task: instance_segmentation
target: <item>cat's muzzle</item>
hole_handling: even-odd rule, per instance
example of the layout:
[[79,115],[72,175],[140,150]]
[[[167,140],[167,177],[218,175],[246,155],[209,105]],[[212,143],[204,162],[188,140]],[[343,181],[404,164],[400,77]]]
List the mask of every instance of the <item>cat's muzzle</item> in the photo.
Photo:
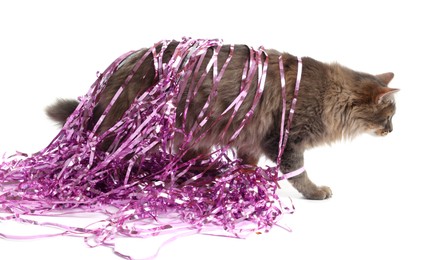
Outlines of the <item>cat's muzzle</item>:
[[382,130],[378,130],[377,129],[376,134],[380,136],[385,136],[392,132],[392,130],[390,131],[391,130],[380,129]]

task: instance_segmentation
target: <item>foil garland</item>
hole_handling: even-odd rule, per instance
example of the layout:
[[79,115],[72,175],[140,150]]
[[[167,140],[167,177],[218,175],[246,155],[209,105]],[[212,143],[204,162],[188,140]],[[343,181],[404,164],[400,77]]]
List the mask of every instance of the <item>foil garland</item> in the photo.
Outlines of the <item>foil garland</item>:
[[[128,255],[115,251],[115,241],[116,237],[149,237],[159,234],[190,234],[222,229],[237,237],[243,237],[252,232],[270,229],[284,213],[293,213],[293,205],[283,206],[276,193],[279,180],[292,177],[303,172],[303,168],[278,177],[279,167],[295,109],[303,62],[298,61],[298,77],[290,110],[286,120],[286,87],[281,57],[280,68],[283,109],[279,150],[276,166],[257,167],[243,164],[233,156],[233,152],[229,146],[217,147],[205,158],[195,158],[183,162],[182,157],[193,141],[192,136],[201,130],[208,120],[213,98],[218,95],[218,85],[233,55],[234,45],[230,49],[230,53],[219,72],[217,67],[218,53],[222,46],[222,40],[197,40],[184,38],[178,45],[170,60],[163,64],[162,57],[170,41],[162,41],[157,43],[140,57],[123,84],[119,89],[92,130],[87,130],[86,125],[101,93],[107,85],[108,79],[130,58],[139,52],[129,52],[116,59],[96,80],[58,134],[46,148],[32,155],[20,153],[4,158],[0,165],[0,213],[0,221],[16,221],[29,224],[53,227],[61,230],[57,235],[83,236],[89,246],[110,246],[118,256],[130,259]],[[97,129],[144,60],[152,55],[158,80],[156,84],[136,98],[121,120],[100,136],[95,133]],[[234,140],[252,117],[264,90],[269,57],[263,47],[256,50],[250,47],[250,58],[243,70],[241,90],[238,96],[220,116],[231,113],[227,128],[245,99],[255,75],[257,75],[257,88],[252,106],[230,140]],[[196,85],[190,87],[183,116],[188,115],[188,105],[194,98],[211,67],[213,72],[213,86],[208,99],[191,131],[185,131],[185,124],[178,130],[175,125],[176,105],[190,78],[199,79]],[[93,227],[74,227],[31,220],[25,216],[52,216],[78,212],[97,212],[105,215],[106,219]],[[185,137],[179,153],[172,152],[174,132],[179,130]],[[107,135],[116,137],[108,152],[99,150],[98,146]],[[210,48],[214,54],[207,64],[203,64],[204,56]],[[160,223],[159,219],[165,216],[173,216],[171,223]],[[14,239],[23,237],[0,233],[0,237]],[[201,76],[198,68],[206,68]],[[203,138],[205,131],[194,141]],[[35,237],[54,236],[50,234]]]

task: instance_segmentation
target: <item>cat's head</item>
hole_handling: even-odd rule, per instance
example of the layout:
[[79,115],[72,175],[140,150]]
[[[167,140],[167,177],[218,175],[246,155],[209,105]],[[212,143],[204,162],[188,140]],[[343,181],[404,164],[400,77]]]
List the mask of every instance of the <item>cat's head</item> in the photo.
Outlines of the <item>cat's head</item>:
[[394,74],[390,72],[374,76],[370,75],[364,75],[356,80],[355,83],[357,90],[357,99],[354,100],[354,116],[362,129],[362,132],[364,132],[379,136],[385,136],[393,131],[392,119],[396,110],[394,95],[399,89],[392,88],[388,87],[389,82],[393,79]]

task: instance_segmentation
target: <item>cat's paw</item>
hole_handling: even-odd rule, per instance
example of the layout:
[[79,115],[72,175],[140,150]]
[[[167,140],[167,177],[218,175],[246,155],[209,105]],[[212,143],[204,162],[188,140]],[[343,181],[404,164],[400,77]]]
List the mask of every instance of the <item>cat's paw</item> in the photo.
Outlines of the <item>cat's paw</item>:
[[305,197],[305,198],[313,200],[322,200],[327,199],[332,197],[332,191],[329,187],[325,186],[318,186],[320,187],[315,187],[315,189],[308,192],[309,193],[303,194]]

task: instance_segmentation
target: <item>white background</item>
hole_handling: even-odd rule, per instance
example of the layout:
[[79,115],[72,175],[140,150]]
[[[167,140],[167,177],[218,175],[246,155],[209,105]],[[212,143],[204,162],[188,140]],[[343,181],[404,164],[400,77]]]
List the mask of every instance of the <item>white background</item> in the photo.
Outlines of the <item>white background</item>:
[[[432,238],[433,231],[431,194],[432,166],[432,64],[432,8],[428,7],[428,1],[261,1],[106,1],[18,1],[1,1],[0,11],[0,152],[35,152],[47,145],[59,130],[45,117],[44,108],[58,97],[74,98],[85,94],[95,79],[97,71],[103,71],[115,58],[129,50],[147,47],[162,39],[181,39],[182,35],[197,38],[222,38],[227,43],[243,43],[257,47],[261,45],[327,62],[336,61],[354,69],[375,74],[392,71],[396,76],[389,86],[402,89],[396,96],[398,110],[394,120],[394,133],[384,138],[362,136],[354,140],[312,150],[306,153],[306,166],[313,181],[330,186],[334,193],[333,199],[325,201],[306,201],[287,185],[280,192],[282,201],[287,202],[291,196],[297,211],[282,221],[293,229],[291,233],[275,227],[269,234],[252,236],[245,240],[211,237],[198,235],[179,239],[161,249],[159,259],[402,259],[433,259]],[[26,241],[0,240],[0,259],[120,259],[105,248],[89,249],[80,238],[58,237]],[[154,251],[157,237],[136,243],[122,242],[134,256],[142,256],[146,250]],[[31,227],[3,221],[0,225],[0,233],[27,234]],[[90,219],[68,219],[68,224],[81,223]]]

